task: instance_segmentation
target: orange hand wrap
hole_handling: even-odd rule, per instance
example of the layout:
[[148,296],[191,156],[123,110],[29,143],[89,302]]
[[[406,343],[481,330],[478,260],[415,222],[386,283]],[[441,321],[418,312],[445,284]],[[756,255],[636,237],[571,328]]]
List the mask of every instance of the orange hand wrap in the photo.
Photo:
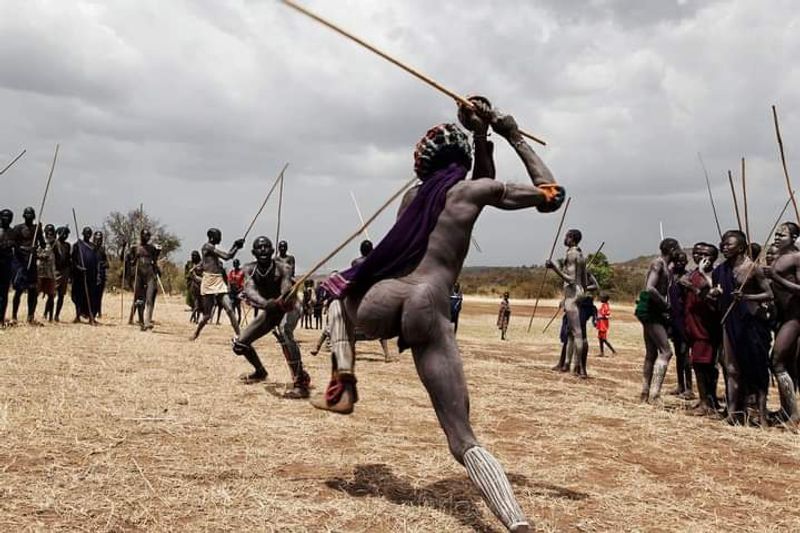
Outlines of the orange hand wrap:
[[537,186],[542,192],[545,196],[546,201],[549,203],[555,200],[562,189],[558,184],[543,184]]

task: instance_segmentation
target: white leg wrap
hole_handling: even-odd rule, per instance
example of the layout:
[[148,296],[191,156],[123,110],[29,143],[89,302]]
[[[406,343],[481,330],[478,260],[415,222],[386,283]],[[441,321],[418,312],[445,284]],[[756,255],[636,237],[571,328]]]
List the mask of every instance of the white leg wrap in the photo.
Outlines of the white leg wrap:
[[336,359],[338,372],[353,373],[353,363],[354,357],[352,344],[347,331],[347,327],[340,300],[334,300],[329,307],[329,319],[330,341],[331,349]]
[[780,395],[780,400],[781,406],[787,416],[795,418],[797,409],[796,398],[793,382],[788,372],[780,372],[775,375]]
[[478,445],[469,449],[464,455],[463,459],[468,475],[472,481],[479,489],[484,499],[491,510],[506,527],[511,530],[522,525],[529,525],[513,493],[512,488],[500,463],[486,450]]
[[650,399],[655,399],[659,397],[661,393],[661,389],[665,378],[668,367],[668,363],[663,363],[659,357],[654,366],[652,380],[650,390]]

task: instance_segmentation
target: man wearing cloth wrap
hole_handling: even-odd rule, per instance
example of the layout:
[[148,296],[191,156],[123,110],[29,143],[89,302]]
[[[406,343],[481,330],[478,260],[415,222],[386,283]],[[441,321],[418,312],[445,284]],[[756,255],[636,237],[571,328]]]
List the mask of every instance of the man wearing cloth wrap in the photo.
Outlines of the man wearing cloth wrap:
[[[282,299],[281,295],[289,292],[293,286],[291,272],[293,265],[273,258],[273,249],[271,241],[267,237],[261,236],[254,240],[252,253],[257,260],[244,266],[245,282],[242,297],[253,307],[262,310],[244,330],[239,337],[233,340],[233,353],[244,356],[255,369],[253,373],[241,378],[246,384],[265,380],[268,374],[252,344],[282,323],[287,312],[295,312],[299,305],[295,298]],[[299,349],[292,337],[291,345],[283,335],[277,335],[293,378],[293,388],[284,393],[284,397],[295,399],[308,398],[310,378],[303,368]]]
[[8,301],[8,296],[13,274],[13,270],[12,266],[15,243],[14,234],[10,224],[13,222],[13,212],[8,209],[0,210],[0,328],[6,327],[6,313]]
[[768,325],[758,312],[760,305],[773,300],[773,293],[760,268],[752,268],[752,261],[746,254],[747,242],[745,234],[738,230],[729,230],[723,234],[721,250],[725,261],[715,268],[712,278],[714,287],[710,292],[711,297],[719,297],[719,307],[724,313],[731,309],[723,325],[723,361],[726,373],[728,422],[732,424],[742,424],[745,420],[746,411],[745,398],[756,394],[759,423],[766,423],[766,406],[769,383],[769,356],[771,337]]
[[693,411],[694,415],[702,416],[707,415],[716,416],[718,405],[716,394],[718,375],[716,366],[717,356],[721,341],[720,313],[707,297],[712,285],[710,274],[718,255],[718,249],[713,245],[701,242],[693,246],[692,256],[697,268],[685,278],[686,291],[684,320],[686,339],[688,345],[690,361],[696,375],[699,398],[699,404]]
[[239,335],[240,331],[239,325],[234,315],[231,303],[228,295],[229,290],[223,276],[222,260],[231,260],[244,245],[244,239],[237,239],[229,251],[225,251],[217,246],[222,240],[222,232],[215,228],[210,228],[207,232],[208,242],[202,246],[201,251],[203,272],[200,290],[201,294],[203,314],[191,339],[196,340],[203,328],[211,319],[215,303],[223,307],[236,334]]
[[[469,249],[472,229],[483,208],[490,205],[507,211],[533,207],[545,212],[557,211],[564,200],[564,190],[556,184],[549,170],[524,140],[512,116],[495,116],[484,98],[473,97],[476,111],[461,108],[459,115],[461,122],[474,133],[475,153],[474,179],[465,181],[472,158],[468,139],[455,124],[444,124],[431,128],[417,145],[414,156],[416,173],[422,183],[406,193],[394,226],[362,264],[328,278],[323,284],[333,298],[329,310],[332,349],[334,353],[333,376],[324,397],[313,402],[315,407],[341,413],[351,413],[358,398],[353,367],[353,339],[356,326],[370,338],[399,338],[399,349],[411,348],[418,374],[427,390],[454,457],[462,464],[494,514],[512,531],[530,531],[530,526],[517,501],[501,465],[477,440],[470,425],[468,393],[460,355],[450,320],[449,297]],[[496,133],[505,138],[523,161],[533,183],[528,185],[496,182],[491,144],[486,139],[490,122]]]

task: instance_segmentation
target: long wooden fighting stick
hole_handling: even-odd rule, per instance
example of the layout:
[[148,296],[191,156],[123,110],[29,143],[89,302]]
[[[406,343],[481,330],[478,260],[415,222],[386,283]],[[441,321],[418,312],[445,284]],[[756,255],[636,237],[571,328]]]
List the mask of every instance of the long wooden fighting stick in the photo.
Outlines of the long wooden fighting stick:
[[28,269],[30,269],[32,265],[36,247],[36,242],[39,235],[39,230],[41,223],[46,200],[49,190],[59,150],[59,146],[57,143],[53,159],[46,183],[46,185],[40,206],[38,213],[37,211],[38,221],[39,221],[35,226],[32,244],[33,250],[29,256]]
[[714,217],[720,240],[722,239],[722,234],[721,227],[718,216],[711,188],[709,176],[703,160],[701,155],[698,151],[698,158],[700,162],[702,168],[704,172],[707,189]]
[[[548,261],[551,261],[554,254],[567,212],[571,201],[571,197],[568,197],[565,204],[558,227],[548,259]],[[546,279],[549,269],[545,268],[541,283],[527,329],[528,334],[530,332],[532,325],[545,284]]]
[[122,259],[122,272],[121,276],[120,293],[120,323],[124,322],[124,299],[125,283],[127,271],[126,245],[123,240],[121,257]]
[[791,183],[786,162],[784,147],[780,131],[777,113],[776,106],[772,104],[772,109],[776,135],[780,153],[782,165],[787,187],[787,190],[795,211],[797,223],[800,224],[800,211],[798,211],[798,207]]
[[270,197],[274,191],[276,187],[282,179],[284,173],[289,164],[290,163],[286,163],[281,171],[273,183],[260,207],[253,218],[244,235],[241,239],[245,239],[254,226],[257,220],[267,203]]
[[90,292],[89,294],[87,272],[85,267],[85,263],[81,246],[81,235],[78,223],[75,209],[72,208],[73,219],[78,237],[76,244],[79,253],[80,265],[83,270],[84,287],[87,307],[89,314],[89,319],[91,324],[96,324],[93,312],[91,307]]
[[[362,225],[363,225],[365,221],[362,213],[353,191],[349,191],[356,210],[357,214]],[[365,227],[364,234],[366,239],[371,241],[369,234],[367,229]]]
[[398,198],[417,182],[418,178],[415,176],[407,182],[396,192],[368,219],[359,228],[332,251],[322,259],[317,262],[314,266],[299,279],[295,283],[289,291],[281,296],[281,300],[285,300],[293,296],[314,273],[335,256],[346,246],[364,232],[369,225],[387,208]]
[[[598,255],[602,250],[606,242],[603,241],[589,261],[585,268],[588,275],[589,270],[594,263]],[[559,304],[553,316],[543,329],[541,333],[545,333],[550,326],[554,321],[558,315],[561,310],[561,305]]]
[[4,174],[8,169],[12,166],[26,153],[26,149],[22,149],[24,150],[18,155],[5,167],[1,170],[0,171],[0,175]]
[[730,170],[728,170],[728,177],[732,195],[735,212],[738,228],[741,232],[743,229],[738,203],[735,187],[734,186],[732,174]]
[[[402,69],[437,90],[443,93],[453,99],[460,104],[470,109],[474,109],[473,103],[466,98],[445,87],[428,76],[409,66],[343,29],[329,21],[321,17],[290,0],[281,0],[284,4],[320,23],[332,30],[364,47]],[[547,143],[532,134],[521,129],[520,133],[524,136],[544,146]]]
[[746,180],[745,162],[745,158],[743,156],[741,159],[741,169],[743,197],[744,219],[745,233],[748,244],[748,250],[749,252],[750,241],[751,243],[750,234],[749,221],[748,202]]
[[[793,191],[777,218],[774,224],[767,235],[759,257],[752,259],[751,264],[738,289],[742,289],[752,274],[762,254],[764,254],[768,247],[770,238],[780,222],[789,205],[794,200],[794,193]],[[734,298],[728,307],[721,320],[721,324],[724,325],[729,315],[739,300]]]
[[276,231],[275,246],[277,247],[280,237],[280,232],[282,209],[283,196],[284,182],[284,173],[282,172],[280,176],[279,197],[277,215],[277,224]]

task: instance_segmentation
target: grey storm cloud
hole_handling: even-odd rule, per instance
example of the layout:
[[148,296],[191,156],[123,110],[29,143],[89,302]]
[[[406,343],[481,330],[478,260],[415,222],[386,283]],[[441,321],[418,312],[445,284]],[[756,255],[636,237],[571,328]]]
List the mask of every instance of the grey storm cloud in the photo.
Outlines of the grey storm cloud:
[[[411,175],[413,145],[430,125],[455,119],[453,102],[391,65],[275,1],[6,1],[0,4],[0,105],[4,126],[0,131],[0,164],[26,147],[29,153],[0,180],[0,204],[20,212],[25,205],[38,205],[55,143],[62,147],[45,219],[67,224],[74,205],[83,223],[98,224],[109,211],[133,209],[140,204],[183,237],[185,252],[203,242],[208,226],[222,227],[226,243],[243,232],[273,177],[288,160],[282,230],[301,266],[309,266],[359,225],[349,192],[356,194],[365,213],[371,212]],[[667,232],[686,242],[714,239],[715,231],[697,153],[701,151],[711,175],[724,227],[734,223],[725,170],[738,170],[740,157],[746,157],[754,238],[760,240],[786,197],[769,107],[777,103],[792,172],[800,173],[800,64],[800,18],[794,2],[714,1],[567,0],[464,2],[388,2],[308,0],[305,5],[460,92],[484,94],[526,128],[548,141],[548,148],[536,148],[574,199],[566,224],[583,229],[587,250],[604,240],[610,257],[620,259],[655,251],[660,220]],[[474,230],[483,252],[471,252],[467,264],[514,265],[543,262],[557,224],[557,215],[486,210]],[[498,177],[512,182],[528,179],[512,151],[497,139]],[[273,201],[254,231],[275,236],[276,205]],[[385,213],[369,231],[375,239],[390,227],[394,213]],[[329,266],[344,266],[357,251],[356,243]]]

